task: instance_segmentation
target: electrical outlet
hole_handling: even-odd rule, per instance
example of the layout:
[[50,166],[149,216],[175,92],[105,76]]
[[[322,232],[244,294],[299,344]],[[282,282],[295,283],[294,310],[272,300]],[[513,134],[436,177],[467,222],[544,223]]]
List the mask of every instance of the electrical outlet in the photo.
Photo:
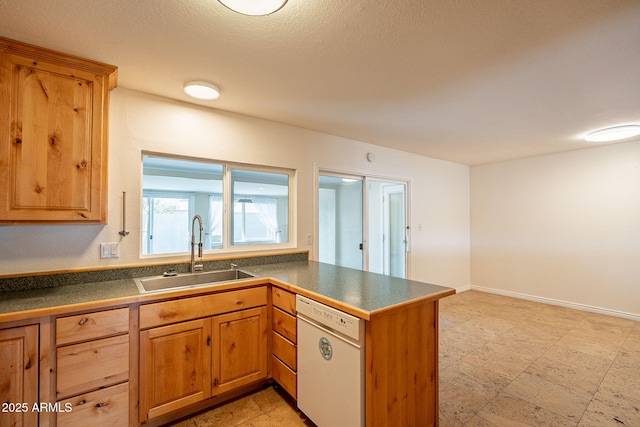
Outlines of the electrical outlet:
[[101,243],[100,246],[100,257],[101,259],[110,258],[118,258],[119,256],[119,243]]
[[312,234],[306,234],[306,243],[307,245],[311,245],[313,243]]

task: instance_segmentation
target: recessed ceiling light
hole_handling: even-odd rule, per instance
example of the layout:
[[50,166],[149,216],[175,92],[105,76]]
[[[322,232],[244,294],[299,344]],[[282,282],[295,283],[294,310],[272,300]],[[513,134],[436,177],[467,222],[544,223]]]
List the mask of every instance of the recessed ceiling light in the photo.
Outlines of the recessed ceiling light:
[[220,98],[220,89],[216,86],[210,83],[202,81],[192,81],[185,84],[183,89],[185,93],[189,96],[195,99],[202,100],[214,100]]
[[287,0],[219,0],[223,5],[232,10],[239,13],[252,16],[261,16],[273,13],[283,7]]
[[585,140],[591,142],[604,142],[615,141],[630,138],[634,136],[640,135],[640,125],[622,125],[600,129],[589,133],[585,136]]

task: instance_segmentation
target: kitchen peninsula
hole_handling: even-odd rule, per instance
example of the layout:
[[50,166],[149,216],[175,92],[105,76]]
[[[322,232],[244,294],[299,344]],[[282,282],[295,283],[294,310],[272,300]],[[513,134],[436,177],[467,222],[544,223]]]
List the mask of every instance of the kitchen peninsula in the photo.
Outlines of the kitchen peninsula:
[[[247,392],[274,379],[279,382],[273,363],[280,360],[272,336],[281,324],[279,319],[292,313],[283,302],[291,295],[299,294],[365,320],[365,417],[367,426],[398,425],[438,425],[438,299],[456,293],[453,289],[304,260],[253,265],[239,265],[241,269],[253,274],[254,278],[162,292],[140,293],[132,278],[3,293],[0,299],[0,333],[37,326],[39,355],[28,354],[32,366],[37,355],[40,361],[35,381],[32,372],[15,372],[16,377],[40,386],[35,401],[69,403],[74,409],[67,413],[40,413],[40,425],[48,426],[77,414],[76,421],[80,420],[81,411],[87,409],[81,421],[95,425],[112,423],[116,416],[132,425],[157,425]],[[202,373],[212,385],[198,383],[202,393],[192,392],[180,402],[153,405],[154,397],[144,373],[156,362],[149,362],[161,346],[154,345],[153,336],[181,337],[188,347],[194,334],[193,330],[203,335],[202,343],[193,337],[209,366]],[[213,333],[213,348],[218,343],[224,347],[224,339],[217,340],[215,325],[234,325],[234,319],[245,320],[256,327],[256,343],[263,343],[256,353],[262,355],[246,381],[233,388],[224,388],[223,374],[215,374],[216,366],[224,365],[224,353],[210,347]],[[78,371],[83,365],[68,361],[71,353],[91,352],[105,357],[104,364],[113,367],[113,372],[77,383],[62,378],[66,370]],[[83,336],[85,325],[95,324],[94,333]],[[294,384],[284,388],[295,398],[295,371]],[[102,385],[103,377],[118,379]],[[295,349],[295,334],[287,342]],[[25,340],[34,341],[32,328]],[[33,352],[37,345],[30,344],[25,347]],[[95,395],[111,391],[109,397]],[[178,326],[190,328],[178,331]],[[190,335],[181,335],[187,329]]]

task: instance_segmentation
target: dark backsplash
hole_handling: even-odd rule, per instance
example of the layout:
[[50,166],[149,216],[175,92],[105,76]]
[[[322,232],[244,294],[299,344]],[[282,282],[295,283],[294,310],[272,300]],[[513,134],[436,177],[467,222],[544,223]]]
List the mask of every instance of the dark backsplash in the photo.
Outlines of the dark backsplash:
[[[0,293],[4,292],[21,291],[69,285],[117,280],[160,275],[172,268],[179,273],[188,273],[190,262],[181,263],[130,267],[126,267],[102,270],[46,274],[0,279]],[[255,256],[244,258],[203,261],[204,271],[222,270],[230,268],[231,263],[235,264],[240,269],[252,266],[297,261],[304,261],[308,259],[308,252],[277,255]]]

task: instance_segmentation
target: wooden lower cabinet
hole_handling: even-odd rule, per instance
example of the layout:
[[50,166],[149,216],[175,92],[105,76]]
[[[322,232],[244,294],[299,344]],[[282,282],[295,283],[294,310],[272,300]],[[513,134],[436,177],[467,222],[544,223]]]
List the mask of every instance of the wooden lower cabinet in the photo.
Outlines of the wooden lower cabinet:
[[129,383],[124,383],[114,386],[88,393],[64,400],[60,402],[60,411],[56,414],[57,426],[73,427],[96,426],[108,426],[112,427],[129,425]]
[[210,398],[267,378],[267,362],[268,326],[266,305],[177,323],[140,331],[140,408],[139,421],[143,423]]
[[296,297],[294,293],[285,290],[274,286],[272,290],[272,345],[271,368],[273,379],[288,393],[295,399],[297,399],[297,331],[296,308]]
[[144,421],[160,416],[210,397],[211,385],[211,318],[205,318],[151,329],[140,332],[140,420]]
[[267,310],[265,306],[212,317],[213,347],[212,395],[217,395],[258,380],[267,378]]
[[119,336],[97,340],[57,348],[57,365],[58,369],[57,382],[57,398],[60,399],[126,381],[129,379],[129,336],[124,334]]
[[271,355],[272,373],[273,380],[277,382],[287,393],[295,399],[297,399],[297,373],[280,360],[276,355]]
[[33,404],[38,402],[38,344],[39,334],[37,325],[30,325],[0,330],[0,403],[4,406],[0,414],[0,426],[30,427],[38,425],[38,412],[32,410]]
[[131,356],[130,327],[129,323],[130,313],[128,306],[109,310],[82,313],[52,318],[56,326],[54,335],[56,348],[55,395],[57,410],[53,415],[57,427],[72,427],[86,425],[101,427],[125,426],[130,425],[129,401]]
[[385,426],[439,426],[438,375],[438,301],[428,301],[378,313],[366,323],[366,366],[365,393],[366,423],[367,427]]

